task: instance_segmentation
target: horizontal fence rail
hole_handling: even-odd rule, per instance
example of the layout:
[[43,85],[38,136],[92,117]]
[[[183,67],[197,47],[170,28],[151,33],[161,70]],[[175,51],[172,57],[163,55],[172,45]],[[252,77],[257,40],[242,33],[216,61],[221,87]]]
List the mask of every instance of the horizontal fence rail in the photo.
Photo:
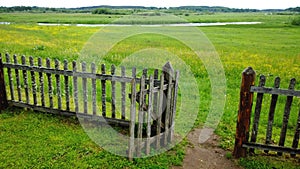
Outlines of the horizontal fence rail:
[[[293,103],[296,97],[300,98],[300,90],[295,90],[296,78],[291,78],[288,89],[280,89],[280,77],[275,78],[274,87],[265,87],[266,79],[265,75],[261,75],[258,86],[254,86],[255,78],[256,75],[254,70],[250,67],[243,72],[240,97],[240,104],[238,117],[234,151],[234,155],[236,158],[245,157],[247,154],[247,147],[250,153],[254,153],[254,149],[260,149],[267,153],[270,151],[278,152],[276,153],[281,156],[284,153],[289,153],[293,157],[300,153],[300,149],[298,148],[300,131],[300,107],[299,103]],[[258,143],[259,123],[262,115],[263,99],[267,97],[268,94],[271,97],[269,106],[265,138],[263,143]],[[285,100],[282,119],[280,126],[281,128],[280,133],[274,133],[274,123],[275,117],[278,117],[276,107],[278,107],[279,101],[278,97],[285,97]],[[292,111],[297,118],[295,123],[291,125],[290,118],[292,108],[297,111]],[[251,122],[254,93],[257,93],[253,117]],[[277,145],[273,142],[275,134],[279,136],[279,139]],[[292,140],[292,145],[288,146],[286,144],[287,139]],[[288,131],[293,133],[293,138],[286,138],[292,134],[287,135]],[[251,133],[250,130],[250,123],[253,122]]]
[[[75,61],[70,63],[65,59],[62,64],[57,59],[52,61],[48,58],[44,60],[40,58],[36,60],[32,57],[27,58],[23,56],[20,58],[15,55],[11,58],[10,54],[5,54],[5,63],[0,54],[0,111],[10,106],[32,109],[32,110],[49,113],[70,116],[77,115],[78,118],[83,118],[128,127],[130,138],[128,146],[128,155],[131,160],[135,156],[139,156],[150,153],[150,146],[155,145],[156,149],[173,141],[177,97],[179,72],[175,72],[169,62],[163,67],[163,71],[155,70],[151,71],[144,69],[141,77],[137,77],[137,71],[135,67],[127,73],[125,67],[121,67],[120,72],[113,64],[108,71],[107,67],[103,64],[99,66],[99,74],[97,66],[93,63],[87,65],[85,62],[79,63]],[[134,138],[141,138],[137,143]],[[146,131],[142,126],[146,124]],[[130,73],[131,76],[126,75]]]
[[252,86],[250,90],[251,92],[262,93],[267,94],[278,95],[282,95],[291,96],[300,97],[300,91],[291,90],[287,89],[282,89],[272,88],[262,87]]

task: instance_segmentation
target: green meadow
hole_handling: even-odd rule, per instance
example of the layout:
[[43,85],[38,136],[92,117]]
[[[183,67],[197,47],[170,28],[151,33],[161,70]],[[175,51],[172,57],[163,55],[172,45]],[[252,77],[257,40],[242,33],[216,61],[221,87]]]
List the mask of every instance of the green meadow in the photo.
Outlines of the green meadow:
[[[229,151],[233,150],[236,123],[239,100],[239,93],[242,71],[250,65],[257,73],[256,84],[263,73],[267,78],[266,86],[272,87],[275,77],[281,77],[281,88],[287,88],[291,78],[297,78],[296,89],[300,90],[300,27],[291,25],[291,22],[297,15],[281,15],[262,13],[221,13],[197,15],[192,13],[187,16],[179,16],[190,22],[263,22],[256,25],[234,25],[197,27],[211,42],[219,56],[223,66],[226,78],[226,101],[222,118],[215,132],[220,136],[220,147]],[[168,168],[173,165],[181,165],[184,155],[184,149],[188,144],[186,139],[169,151],[160,155],[143,159],[136,159],[131,162],[125,158],[114,155],[104,150],[94,143],[86,134],[76,119],[42,114],[24,110],[8,109],[0,113],[0,168],[30,168],[34,167],[43,168],[69,168],[70,166],[78,168]],[[0,52],[2,56],[6,53],[19,55],[56,59],[62,61],[66,59],[70,61],[78,59],[82,49],[91,36],[102,29],[98,27],[54,26],[40,26],[36,24],[40,22],[46,23],[95,24],[109,23],[122,16],[106,15],[76,14],[47,14],[9,13],[0,15],[0,22],[12,22],[8,25],[0,24]],[[159,49],[174,53],[189,66],[197,82],[201,99],[199,112],[192,112],[198,115],[194,127],[203,127],[211,105],[211,83],[207,72],[203,63],[190,48],[177,40],[162,35],[152,34],[140,34],[126,39],[115,45],[103,58],[103,62],[108,65],[114,64],[119,65],[124,58],[137,51],[147,48]],[[253,156],[236,161],[245,168],[284,168],[299,168],[299,157],[291,160],[288,156],[276,157],[272,155],[265,155],[260,151],[256,151],[261,156]],[[296,125],[300,102],[300,98],[295,98],[288,128],[288,139],[285,145],[291,145],[294,131]],[[276,110],[275,124],[273,139],[274,143],[278,143],[284,107],[285,97],[280,97],[278,106]],[[258,137],[258,141],[264,142],[268,115],[268,108],[270,101],[270,97],[266,96],[264,100]],[[169,20],[162,23],[174,22]]]

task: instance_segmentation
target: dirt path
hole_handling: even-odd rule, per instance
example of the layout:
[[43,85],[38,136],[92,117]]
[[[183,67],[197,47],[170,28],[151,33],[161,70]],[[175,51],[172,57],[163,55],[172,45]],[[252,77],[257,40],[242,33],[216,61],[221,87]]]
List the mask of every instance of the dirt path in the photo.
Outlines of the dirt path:
[[202,138],[199,139],[200,133],[203,132],[212,132],[212,130],[210,129],[195,129],[189,133],[187,137],[191,145],[187,146],[185,158],[183,162],[183,166],[177,167],[179,166],[175,166],[171,168],[174,169],[227,169],[242,169],[242,168],[236,165],[233,161],[226,158],[226,151],[218,147],[218,136],[212,134],[210,138],[206,141],[205,142],[200,144]]

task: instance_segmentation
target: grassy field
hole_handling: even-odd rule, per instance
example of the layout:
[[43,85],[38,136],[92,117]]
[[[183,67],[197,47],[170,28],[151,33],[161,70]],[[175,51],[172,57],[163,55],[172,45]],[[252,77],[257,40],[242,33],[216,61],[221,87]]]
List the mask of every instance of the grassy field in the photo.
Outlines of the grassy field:
[[169,152],[150,158],[133,160],[133,162],[128,161],[125,157],[120,157],[112,154],[102,149],[90,139],[79,124],[78,121],[72,118],[66,118],[14,109],[5,111],[0,114],[1,119],[1,123],[0,127],[1,131],[0,135],[1,151],[0,164],[1,168],[70,168],[147,168],[150,166],[153,168],[167,168],[171,165],[180,165],[184,154],[184,146],[186,143],[179,145]]
[[[54,23],[61,24],[59,23],[76,24],[105,24],[110,23],[114,21],[119,18],[124,17],[121,15],[105,15],[85,14],[77,13],[79,14],[55,13],[1,13],[0,22],[9,22],[21,24],[36,23]],[[297,16],[293,15],[279,15],[268,13],[216,13],[212,14],[191,14],[187,16],[183,15],[179,15],[177,16],[189,22],[211,23],[212,22],[256,22],[258,21],[266,23],[263,25],[270,27],[280,26],[287,25]],[[158,18],[156,22],[169,22],[165,19],[162,20],[160,16],[158,15],[151,18]],[[142,20],[139,21],[142,22]]]
[[0,19],[1,21],[19,23],[26,23],[24,24],[33,23],[59,23],[78,24],[82,23],[91,24],[104,24],[109,23],[115,19],[120,17],[121,16],[110,15],[112,16],[104,15],[83,14],[76,14],[56,13],[44,13],[46,14],[38,13],[33,14],[23,13],[2,13]]
[[[222,119],[215,133],[221,136],[220,146],[225,149],[232,150],[233,146],[239,97],[239,90],[241,73],[246,67],[251,66],[256,70],[257,75],[263,74],[267,76],[267,86],[273,86],[273,79],[277,76],[282,77],[282,87],[287,87],[290,78],[300,79],[300,29],[289,24],[294,15],[266,15],[262,13],[232,14],[217,14],[211,15],[196,15],[184,16],[189,22],[222,22],[253,21],[264,22],[259,25],[240,25],[201,27],[197,28],[205,33],[216,49],[224,66],[227,84],[226,93],[226,103]],[[66,119],[23,111],[9,110],[0,114],[0,125],[1,131],[0,167],[9,167],[18,168],[22,166],[29,167],[38,166],[43,167],[74,166],[82,168],[92,167],[99,168],[127,168],[145,168],[149,166],[153,168],[167,168],[171,165],[180,165],[184,154],[185,141],[169,152],[151,158],[135,160],[134,162],[129,162],[123,158],[115,156],[103,150],[91,141],[74,119]],[[100,28],[67,26],[37,26],[36,22],[61,23],[107,23],[117,16],[103,16],[83,14],[1,14],[0,22],[13,22],[17,24],[5,25],[0,25],[0,52],[21,55],[47,57],[52,58],[73,60],[77,59],[84,44]],[[195,127],[202,126],[208,113],[211,99],[209,78],[202,62],[195,59],[195,54],[185,45],[173,39],[151,34],[142,34],[142,35],[130,37],[114,46],[104,59],[107,64],[118,64],[127,56],[134,52],[146,48],[157,48],[175,53],[190,66],[200,87],[199,92],[202,98]],[[241,165],[247,168],[257,168],[258,163],[263,168],[297,168],[300,164],[294,160],[271,157],[262,158],[258,157],[250,157],[239,161]],[[296,122],[298,110],[293,108],[289,125],[289,136],[294,129]],[[276,113],[275,126],[280,124],[284,105],[279,104]],[[264,131],[267,119],[267,107],[264,107],[259,130]],[[263,131],[258,136],[259,141],[263,141],[265,137]],[[298,98],[294,102],[294,107],[299,107],[300,102]],[[273,136],[275,143],[279,141],[278,134]],[[271,98],[265,98],[264,106],[269,102]],[[286,144],[292,143],[289,138]],[[280,98],[281,103],[284,102],[284,98]],[[296,88],[300,88],[298,81]],[[279,126],[275,131],[279,131]]]

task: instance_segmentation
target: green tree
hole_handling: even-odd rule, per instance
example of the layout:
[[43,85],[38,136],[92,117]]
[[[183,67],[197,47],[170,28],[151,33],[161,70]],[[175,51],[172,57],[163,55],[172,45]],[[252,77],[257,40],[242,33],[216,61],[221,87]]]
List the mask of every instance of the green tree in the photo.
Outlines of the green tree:
[[99,8],[94,10],[93,9],[92,14],[112,14],[111,10],[106,8]]

